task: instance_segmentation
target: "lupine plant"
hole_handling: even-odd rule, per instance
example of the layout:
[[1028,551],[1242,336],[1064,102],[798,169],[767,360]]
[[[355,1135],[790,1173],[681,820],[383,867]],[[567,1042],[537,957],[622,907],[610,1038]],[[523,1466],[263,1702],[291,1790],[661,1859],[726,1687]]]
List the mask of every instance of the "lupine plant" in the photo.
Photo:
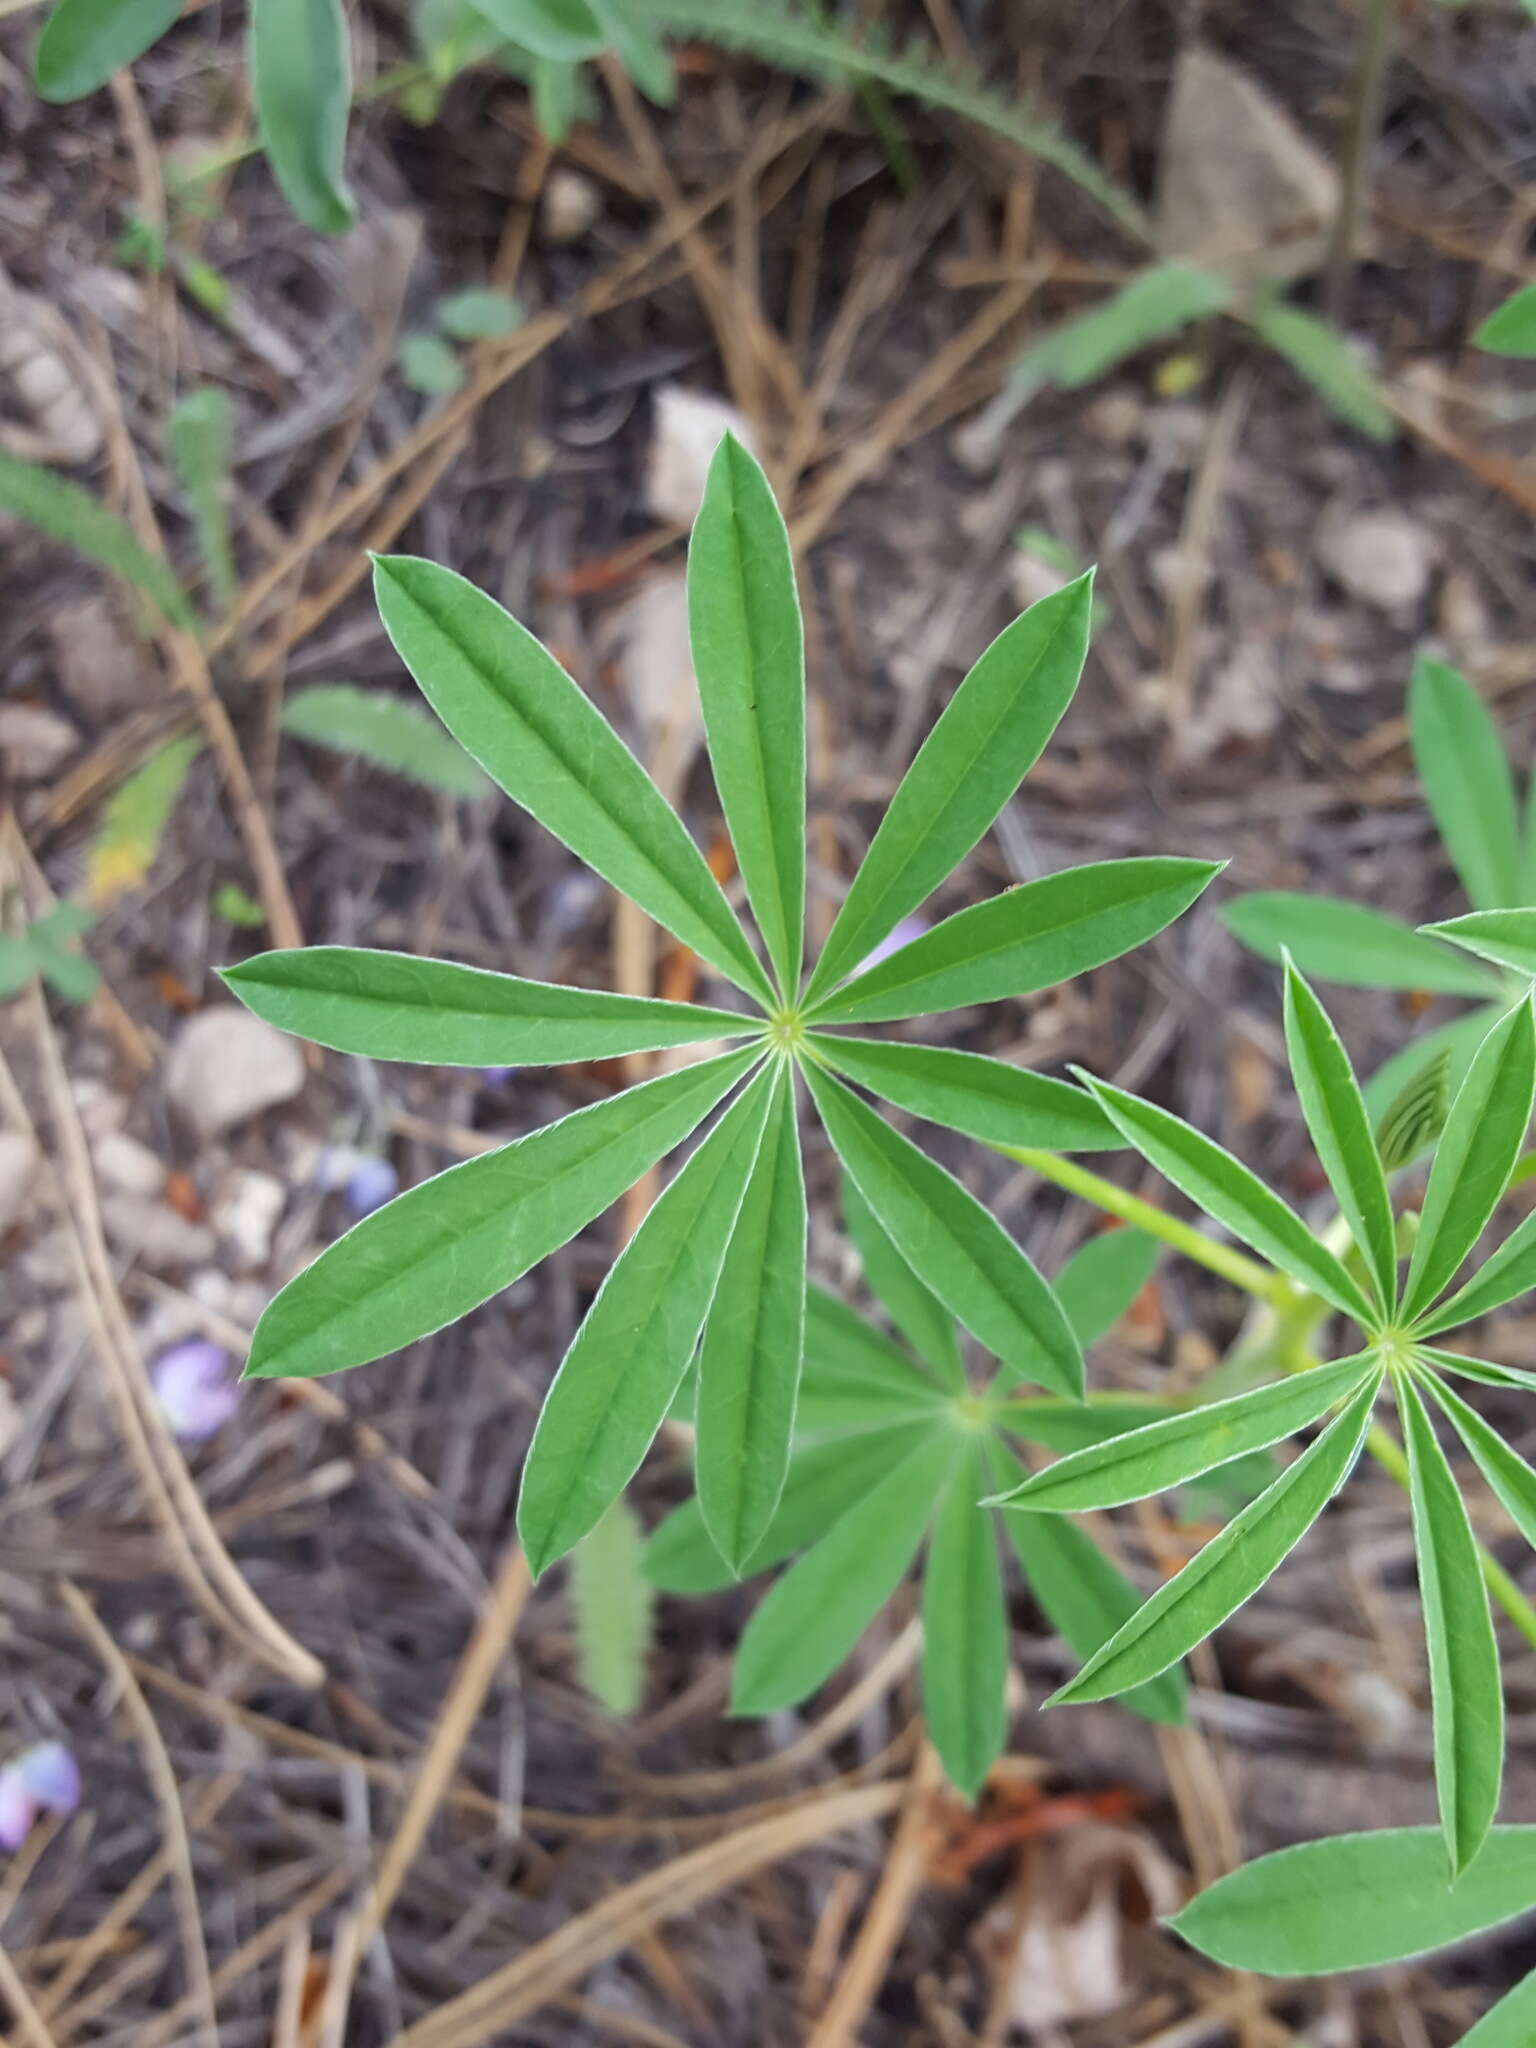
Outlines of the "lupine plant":
[[[1367,1095],[1377,1108],[1443,1051],[1452,1081],[1460,1080],[1474,1051],[1496,1018],[1528,987],[1536,967],[1495,950],[1497,926],[1486,945],[1473,943],[1480,929],[1477,918],[1414,929],[1367,905],[1314,893],[1271,891],[1240,896],[1224,907],[1224,919],[1240,940],[1264,957],[1278,961],[1286,951],[1311,976],[1348,985],[1474,999],[1479,1007],[1411,1044],[1373,1076]],[[1536,777],[1527,788],[1523,806],[1517,800],[1515,774],[1495,723],[1478,693],[1457,671],[1425,656],[1414,666],[1407,711],[1415,763],[1447,857],[1477,913],[1536,904]],[[1458,941],[1464,950],[1450,951],[1445,940]]]
[[[1504,1751],[1498,1652],[1483,1580],[1533,1637],[1536,1617],[1494,1561],[1480,1556],[1457,1485],[1430,1418],[1443,1416],[1522,1535],[1536,1543],[1536,1473],[1448,1383],[1454,1377],[1499,1387],[1536,1387],[1536,1376],[1441,1348],[1443,1336],[1526,1292],[1536,1280],[1536,1217],[1526,1219],[1470,1278],[1457,1279],[1510,1180],[1536,1092],[1536,1029],[1527,995],[1486,1035],[1452,1104],[1434,1154],[1420,1213],[1395,1219],[1380,1153],[1351,1064],[1321,1004],[1291,962],[1286,967],[1287,1052],[1304,1117],[1348,1233],[1343,1256],[1238,1160],[1168,1111],[1085,1075],[1084,1083],[1127,1142],[1204,1212],[1267,1263],[1244,1283],[1302,1316],[1292,1331],[1339,1314],[1360,1333],[1357,1347],[1328,1364],[1300,1345],[1283,1358],[1293,1370],[1279,1381],[1070,1454],[1000,1497],[1003,1507],[1036,1514],[1115,1507],[1179,1484],[1212,1464],[1324,1424],[1296,1459],[1054,1695],[1057,1702],[1102,1699],[1147,1681],[1190,1650],[1253,1595],[1322,1513],[1367,1443],[1408,1484],[1429,1654],[1438,1792],[1451,1876],[1459,1876],[1477,1857],[1496,1812]],[[1391,1389],[1407,1453],[1372,1420],[1379,1396]],[[1063,1161],[1065,1178],[1096,1199],[1082,1171]]]
[[[1088,1657],[1139,1607],[1139,1593],[1093,1538],[1065,1517],[997,1516],[982,1504],[984,1494],[1022,1473],[1016,1442],[1065,1451],[1173,1414],[1172,1403],[1130,1395],[1091,1396],[1085,1401],[1019,1390],[1017,1376],[989,1359],[981,1373],[968,1373],[956,1321],[909,1265],[851,1182],[844,1182],[844,1214],[871,1289],[893,1329],[884,1332],[813,1282],[806,1291],[805,1357],[790,1462],[777,1508],[744,1572],[749,1576],[791,1563],[756,1611],[739,1645],[732,1711],[752,1716],[799,1703],[822,1685],[900,1584],[924,1543],[922,1694],[926,1727],[953,1785],[973,1798],[1002,1750],[1007,1728],[1008,1616],[997,1538],[1006,1539],[1041,1610],[1074,1651]],[[1091,1239],[1056,1276],[1053,1288],[1080,1345],[1087,1351],[1131,1303],[1150,1275],[1159,1247],[1140,1230],[1112,1230]],[[646,1574],[662,1591],[692,1596],[723,1589],[734,1577],[712,1541],[702,1468],[700,1490],[662,1523],[647,1547]],[[1124,1696],[1123,1704],[1159,1722],[1184,1719],[1183,1674],[1172,1670]]]
[[709,758],[762,949],[755,947],[683,823],[598,709],[534,637],[489,597],[444,567],[405,557],[378,560],[374,586],[385,630],[441,720],[508,795],[746,998],[752,1012],[566,987],[382,952],[328,946],[264,954],[228,972],[231,990],[268,1021],[350,1053],[438,1064],[539,1066],[723,1042],[730,1048],[648,1080],[416,1186],[363,1221],[290,1282],[260,1319],[246,1371],[258,1377],[310,1376],[362,1364],[438,1330],[508,1286],[592,1221],[711,1114],[723,1110],[619,1255],[581,1324],[545,1401],[524,1470],[517,1522],[533,1569],[541,1572],[591,1530],[637,1470],[696,1353],[699,1491],[710,1537],[733,1572],[754,1558],[779,1504],[793,1438],[805,1300],[806,1213],[796,1113],[797,1074],[858,1191],[917,1277],[1013,1378],[1080,1400],[1082,1351],[1065,1310],[1024,1252],[965,1187],[855,1093],[861,1087],[914,1114],[973,1135],[1062,1149],[1118,1145],[1116,1127],[1081,1089],[974,1054],[844,1031],[1050,988],[1149,939],[1196,900],[1217,867],[1175,857],[1114,860],[1053,874],[957,912],[868,966],[884,939],[949,877],[1011,798],[1075,693],[1086,650],[1092,579],[1082,577],[1033,606],[994,641],[963,680],[901,781],[815,961],[805,972],[805,692],[802,624],[787,532],[761,468],[730,436],[716,453],[688,554],[688,610]]

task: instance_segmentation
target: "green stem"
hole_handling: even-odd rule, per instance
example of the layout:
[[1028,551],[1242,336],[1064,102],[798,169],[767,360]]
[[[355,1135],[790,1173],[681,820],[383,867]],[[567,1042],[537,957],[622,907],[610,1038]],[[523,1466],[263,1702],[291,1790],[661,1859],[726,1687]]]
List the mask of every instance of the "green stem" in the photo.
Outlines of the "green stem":
[[1073,1161],[1048,1151],[994,1144],[995,1150],[1122,1221],[1143,1230],[1255,1298],[1282,1309],[1291,1307],[1298,1299],[1297,1291],[1287,1279],[1246,1255],[1212,1239],[1153,1204],[1131,1194]]

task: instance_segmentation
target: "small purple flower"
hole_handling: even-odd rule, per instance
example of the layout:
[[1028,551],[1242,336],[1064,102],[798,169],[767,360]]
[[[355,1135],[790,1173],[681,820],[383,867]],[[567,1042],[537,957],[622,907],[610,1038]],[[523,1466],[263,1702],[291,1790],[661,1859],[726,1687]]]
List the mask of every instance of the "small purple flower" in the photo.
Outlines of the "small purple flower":
[[326,1192],[343,1192],[350,1212],[359,1220],[386,1204],[399,1190],[398,1174],[389,1159],[343,1144],[325,1147],[316,1169],[316,1183]]
[[156,1398],[174,1434],[183,1441],[202,1442],[213,1436],[233,1415],[239,1403],[239,1386],[229,1378],[230,1355],[220,1347],[204,1339],[188,1339],[164,1352],[153,1367],[152,1384]]
[[515,1066],[494,1066],[482,1069],[482,1078],[487,1086],[498,1087],[502,1085],[520,1069]]
[[855,972],[861,973],[872,968],[906,945],[924,935],[930,928],[926,920],[915,914],[901,920],[887,936],[877,944],[861,962]]
[[24,1750],[0,1771],[0,1847],[12,1853],[21,1847],[40,1811],[63,1816],[74,1812],[79,1804],[82,1786],[77,1761],[64,1743],[49,1740]]

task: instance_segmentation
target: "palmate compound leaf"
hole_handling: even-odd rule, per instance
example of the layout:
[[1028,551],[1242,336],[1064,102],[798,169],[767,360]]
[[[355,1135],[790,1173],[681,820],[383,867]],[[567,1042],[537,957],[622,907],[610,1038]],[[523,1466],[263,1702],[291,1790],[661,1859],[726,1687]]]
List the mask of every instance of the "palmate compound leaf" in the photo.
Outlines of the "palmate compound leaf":
[[1454,1882],[1448,1873],[1440,1830],[1428,1826],[1335,1836],[1290,1847],[1250,1862],[1203,1890],[1169,1924],[1198,1951],[1226,1967],[1288,1977],[1378,1967],[1424,1954],[1508,1921],[1536,1907],[1536,1826],[1495,1826],[1475,1863]]
[[926,1728],[950,1780],[965,1797],[974,1799],[1002,1750],[1006,1734],[1006,1685],[1008,1662],[1008,1624],[995,1526],[991,1515],[977,1503],[985,1488],[985,1467],[980,1439],[964,1447],[951,1475],[930,1538],[922,1593],[922,1699]]
[[1197,1646],[1258,1590],[1301,1539],[1347,1477],[1363,1443],[1382,1376],[1378,1368],[1307,1449],[1258,1498],[1242,1510],[1187,1566],[1162,1586],[1047,1704],[1077,1703],[1112,1697],[1157,1675]]
[[384,557],[375,564],[376,597],[383,622],[397,651],[443,722],[502,788],[593,869],[750,995],[771,1006],[773,989],[697,846],[656,785],[597,709],[540,643],[492,599],[452,572],[414,557]]
[[794,1002],[800,981],[805,901],[805,671],[802,623],[788,533],[763,471],[733,435],[726,434],[716,451],[689,547],[687,589],[691,644],[711,763],[742,878],[785,1002]]
[[1316,1421],[1380,1372],[1371,1354],[1360,1354],[1240,1395],[1158,1421],[1071,1453],[1028,1478],[993,1503],[1013,1511],[1078,1512],[1108,1509],[1172,1489],[1235,1458],[1283,1440]]
[[1522,1000],[1484,1039],[1453,1102],[1434,1154],[1401,1304],[1403,1318],[1416,1322],[1452,1279],[1490,1219],[1504,1191],[1528,1127],[1536,1090],[1536,1034],[1530,1000]]
[[899,1020],[977,1003],[1011,998],[1057,985],[1116,958],[1161,932],[1196,901],[1222,864],[1171,856],[1110,861],[1068,870],[1020,886],[957,913],[888,956],[815,1005],[810,1016],[818,1025]]
[[1503,1704],[1498,1651],[1475,1539],[1452,1470],[1437,1440],[1418,1389],[1407,1371],[1394,1372],[1394,1387],[1408,1455],[1414,1536],[1431,1680],[1435,1770],[1442,1823],[1453,1876],[1462,1874],[1478,1855],[1497,1810],[1504,1754]]
[[845,1658],[868,1624],[894,1593],[916,1555],[938,1499],[965,1443],[958,1431],[933,1430],[862,1497],[854,1501],[819,1540],[799,1557],[762,1600],[742,1636],[734,1669],[731,1703],[734,1714],[759,1715],[797,1704],[818,1688]]
[[1080,1398],[1083,1385],[1082,1352],[1053,1293],[1017,1244],[960,1183],[894,1130],[838,1081],[808,1066],[807,1081],[826,1130],[856,1187],[918,1277],[1000,1361],[1008,1373]]
[[247,1377],[308,1377],[366,1363],[442,1328],[509,1285],[604,1211],[655,1162],[682,1141],[762,1055],[751,1046],[640,1084],[455,1167],[406,1192],[356,1225],[286,1286],[259,1319],[246,1369]]
[[1353,1067],[1333,1025],[1321,1004],[1288,958],[1285,973],[1285,1033],[1291,1071],[1313,1146],[1365,1262],[1376,1307],[1389,1316],[1395,1304],[1397,1287],[1395,1224],[1383,1165]]
[[805,987],[807,1008],[828,993],[951,873],[985,834],[1038,757],[1075,692],[1086,655],[1092,604],[1091,576],[1085,576],[1039,601],[1001,633],[971,669],[929,734],[895,792]]
[[793,1074],[787,1064],[780,1064],[763,1137],[726,1255],[700,1349],[697,1407],[697,1485],[705,1522],[724,1559],[739,1573],[758,1548],[777,1508],[789,1461],[803,1348],[807,1215],[796,1124]]
[[525,1464],[518,1508],[518,1533],[536,1578],[592,1528],[637,1470],[683,1379],[705,1325],[771,1109],[786,1080],[782,1066],[766,1067],[727,1110],[659,1197],[608,1272],[546,1395]]
[[704,1007],[536,982],[473,967],[369,949],[319,946],[267,952],[222,972],[225,983],[247,1008],[279,1028],[353,1055],[445,1066],[535,1066],[592,1060],[752,1034],[762,1027],[752,1018]]
[[1337,1257],[1317,1240],[1291,1208],[1231,1154],[1171,1113],[1082,1072],[1080,1078],[1132,1146],[1195,1204],[1260,1255],[1369,1329],[1375,1320],[1368,1300]]

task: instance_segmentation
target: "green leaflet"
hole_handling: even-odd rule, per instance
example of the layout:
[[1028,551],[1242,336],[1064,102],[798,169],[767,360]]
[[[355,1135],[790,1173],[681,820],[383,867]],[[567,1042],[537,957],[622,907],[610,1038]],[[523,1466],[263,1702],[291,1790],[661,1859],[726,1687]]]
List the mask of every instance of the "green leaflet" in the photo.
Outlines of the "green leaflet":
[[168,622],[189,633],[196,629],[196,615],[165,559],[142,548],[127,524],[105,508],[89,491],[0,449],[0,510],[16,515],[47,535],[113,572],[148,597]]
[[1492,312],[1481,324],[1473,336],[1474,346],[1499,354],[1518,357],[1536,356],[1536,286],[1529,285],[1516,292]]
[[1374,1320],[1367,1300],[1338,1259],[1312,1236],[1295,1212],[1227,1151],[1170,1113],[1084,1073],[1080,1077],[1130,1143],[1195,1204],[1265,1258],[1368,1328]]
[[930,732],[894,794],[804,991],[807,1008],[834,987],[951,873],[983,836],[1040,754],[1077,687],[1087,648],[1091,606],[1091,577],[1085,576],[1040,601],[1004,630],[974,665]]
[[669,107],[676,99],[675,71],[663,40],[649,19],[649,0],[590,0],[615,55],[638,89],[656,104]]
[[1049,385],[1072,391],[1094,383],[1136,352],[1224,309],[1231,296],[1231,286],[1218,275],[1181,262],[1167,262],[1143,270],[1087,312],[1057,325],[1019,359],[1010,374],[1010,384],[1029,393]]
[[172,461],[187,497],[211,591],[221,608],[227,608],[235,598],[237,582],[225,497],[231,470],[232,415],[228,396],[221,388],[209,386],[188,393],[173,409],[167,429]]
[[1536,1093],[1536,1039],[1530,1001],[1522,1000],[1484,1039],[1456,1096],[1434,1154],[1402,1300],[1402,1317],[1413,1321],[1427,1309],[1452,1278],[1486,1226],[1503,1193],[1522,1144]]
[[351,93],[351,51],[342,0],[252,0],[248,31],[248,54],[253,100],[264,149],[281,188],[300,221],[317,232],[343,235],[356,223],[356,207],[344,179],[344,162]]
[[688,551],[687,590],[691,644],[712,767],[744,885],[786,1003],[797,997],[803,944],[805,884],[805,677],[802,623],[789,540],[782,516],[760,466],[733,435],[725,435],[715,453]]
[[1520,882],[1515,793],[1509,762],[1494,722],[1478,693],[1453,668],[1421,656],[1414,669],[1409,692],[1409,721],[1416,768],[1447,851],[1475,908],[1492,909],[1520,903]]
[[285,733],[337,752],[356,756],[377,767],[453,796],[474,799],[489,795],[491,786],[483,772],[441,724],[419,704],[343,682],[312,685],[294,693],[284,704],[280,725]]
[[464,1162],[399,1196],[363,1220],[286,1285],[256,1325],[246,1377],[309,1377],[369,1362],[445,1326],[509,1285],[604,1211],[658,1159],[679,1144],[761,1055],[750,1047],[650,1081],[549,1124],[493,1152]]
[[[862,1498],[895,1467],[934,1440],[932,1419],[919,1424],[908,1419],[795,1449],[773,1519],[745,1569],[753,1576],[805,1551],[831,1528],[852,1502]],[[738,1575],[723,1560],[707,1530],[696,1493],[667,1516],[649,1540],[645,1564],[648,1580],[662,1591],[691,1594],[719,1591],[733,1585]]]
[[1437,1792],[1452,1875],[1459,1876],[1473,1861],[1486,1838],[1497,1808],[1503,1766],[1504,1722],[1498,1651],[1475,1540],[1452,1471],[1437,1440],[1417,1388],[1405,1373],[1397,1372],[1394,1383],[1409,1461],[1413,1528],[1430,1669]]
[[414,557],[383,557],[375,562],[376,601],[390,639],[440,718],[505,791],[593,869],[750,994],[771,1005],[772,988],[696,844],[642,767],[593,704],[535,638],[489,597],[452,572]]
[[577,61],[599,55],[609,41],[595,10],[586,0],[472,0],[475,9],[507,38],[538,57],[565,62]]
[[507,293],[487,287],[467,287],[439,299],[434,309],[435,322],[442,332],[461,342],[504,338],[516,330],[524,317],[518,299]]
[[843,1513],[769,1590],[743,1633],[734,1667],[731,1709],[737,1715],[762,1715],[796,1704],[815,1691],[843,1660],[864,1629],[900,1585],[920,1545],[938,1495],[961,1447],[958,1436],[934,1432]]
[[1536,1373],[1484,1361],[1415,1343],[1415,1354],[1437,1370],[1447,1372],[1483,1384],[1510,1388],[1528,1392],[1536,1391]]
[[917,1414],[931,1414],[946,1404],[946,1397],[929,1375],[846,1305],[814,1284],[807,1288],[805,1354],[796,1425],[801,1436],[866,1428]]
[[1496,979],[1384,914],[1345,900],[1290,892],[1258,892],[1239,897],[1222,908],[1221,916],[1241,942],[1266,959],[1280,963],[1288,949],[1302,973],[1348,986],[1398,989],[1485,997],[1498,992]]
[[1395,438],[1395,420],[1377,385],[1346,336],[1330,323],[1276,297],[1260,298],[1249,318],[1262,339],[1288,362],[1339,418],[1374,440],[1384,442]]
[[[1004,1528],[1030,1588],[1049,1622],[1081,1660],[1092,1656],[1142,1605],[1142,1595],[1088,1534],[1064,1516],[1003,1516]],[[1116,1704],[1156,1723],[1181,1726],[1187,1717],[1187,1685],[1181,1665],[1176,1664],[1149,1681],[1122,1694]],[[1023,1475],[1024,1466],[995,1439],[990,1446],[993,1484],[1002,1485]]]
[[803,1347],[807,1220],[791,1069],[780,1065],[762,1142],[725,1260],[701,1345],[697,1409],[697,1488],[707,1528],[726,1562],[739,1574],[761,1543],[778,1504],[789,1460]]
[[1203,1891],[1169,1923],[1194,1947],[1226,1967],[1281,1976],[1310,1975],[1378,1966],[1426,1953],[1529,1911],[1536,1894],[1536,1826],[1496,1826],[1476,1863],[1457,1882],[1448,1882],[1441,1834],[1428,1826],[1336,1836],[1291,1847],[1248,1863]]
[[1160,1586],[1137,1612],[1047,1704],[1053,1705],[1109,1698],[1156,1675],[1197,1646],[1259,1589],[1312,1525],[1352,1468],[1365,1436],[1381,1377],[1375,1373],[1349,1404],[1265,1492],[1245,1508],[1172,1579]]
[[1284,1009],[1286,1042],[1292,1074],[1314,1148],[1368,1269],[1377,1306],[1388,1316],[1395,1305],[1397,1288],[1395,1224],[1383,1166],[1350,1060],[1326,1011],[1290,961],[1286,963]]
[[1528,1215],[1463,1286],[1417,1325],[1418,1336],[1433,1336],[1480,1317],[1536,1287],[1536,1210]]
[[1420,928],[1425,932],[1443,938],[1480,958],[1510,968],[1521,975],[1536,976],[1536,908],[1515,908],[1478,911]]
[[636,1712],[643,1694],[646,1658],[650,1646],[653,1590],[644,1573],[644,1543],[638,1520],[627,1501],[619,1497],[573,1551],[570,1592],[582,1685],[611,1715],[626,1716]]
[[949,1480],[929,1543],[922,1594],[922,1701],[928,1733],[952,1783],[966,1798],[974,1801],[1005,1742],[1008,1623],[995,1533],[990,1515],[976,1504],[985,1484],[981,1445],[966,1446]]
[[94,92],[160,40],[180,15],[180,0],[59,0],[44,26],[34,57],[34,78],[40,97],[55,104],[75,100]]
[[1011,1509],[1053,1512],[1077,1512],[1112,1508],[1171,1489],[1232,1460],[1281,1441],[1313,1423],[1380,1371],[1368,1353],[1315,1368],[1286,1380],[1182,1413],[1076,1451],[1029,1477],[993,1503]]
[[840,1083],[810,1067],[806,1079],[828,1135],[862,1196],[920,1279],[1013,1375],[1080,1398],[1083,1384],[1082,1354],[1062,1311],[1043,1279],[1015,1242],[962,1185],[888,1125]]
[[1536,2035],[1536,1971],[1533,1971],[1484,2015],[1461,2040],[1460,2048],[1527,2048]]
[[766,1067],[729,1108],[659,1197],[608,1272],[549,1389],[525,1462],[518,1506],[518,1531],[535,1578],[572,1548],[597,1522],[638,1469],[684,1377],[709,1313],[781,1074]]
[[1424,1383],[1473,1458],[1484,1479],[1526,1542],[1536,1548],[1536,1471],[1470,1405],[1431,1373],[1424,1376]]
[[369,949],[319,946],[266,952],[222,972],[225,983],[247,1008],[279,1028],[350,1054],[424,1064],[480,1067],[563,1064],[747,1035],[760,1028],[750,1018],[705,1007],[541,983],[463,965]]
[[1161,1248],[1157,1240],[1135,1228],[1114,1227],[1099,1231],[1079,1248],[1055,1277],[1052,1286],[1078,1341],[1085,1351],[1101,1337],[1130,1309],[1152,1276]]
[[952,1392],[964,1392],[966,1380],[954,1322],[943,1306],[903,1258],[846,1174],[841,1185],[844,1218],[861,1260],[868,1286],[912,1349]]
[[987,1142],[1065,1152],[1121,1148],[1124,1140],[1085,1090],[980,1054],[893,1040],[888,1041],[808,1033],[813,1054],[826,1066],[907,1112]]
[[1020,886],[956,914],[891,954],[816,1006],[813,1019],[820,1024],[896,1020],[1020,995],[1058,984],[1118,957],[1161,931],[1193,903],[1219,870],[1221,864],[1173,857],[1117,860],[1072,869]]

